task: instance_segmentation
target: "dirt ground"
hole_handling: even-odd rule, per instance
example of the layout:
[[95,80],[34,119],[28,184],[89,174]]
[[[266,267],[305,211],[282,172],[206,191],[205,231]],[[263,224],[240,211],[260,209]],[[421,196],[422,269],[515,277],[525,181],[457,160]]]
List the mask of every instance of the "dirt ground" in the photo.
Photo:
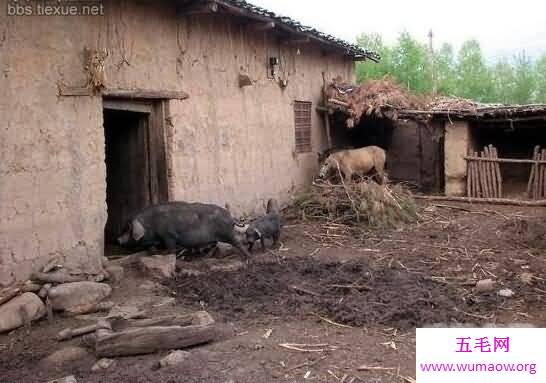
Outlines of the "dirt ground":
[[[218,322],[217,341],[190,349],[190,357],[177,367],[155,370],[151,366],[166,353],[118,359],[107,372],[91,373],[90,368],[96,360],[92,354],[59,366],[45,365],[42,359],[56,350],[71,345],[82,345],[81,338],[59,344],[53,338],[63,328],[92,323],[99,314],[74,318],[56,317],[51,323],[46,320],[34,324],[28,335],[24,328],[0,336],[0,382],[42,382],[72,374],[81,382],[316,382],[411,383],[415,375],[415,327],[434,326],[546,326],[546,209],[445,203],[423,205],[422,222],[397,229],[368,231],[335,224],[289,220],[284,228],[281,249],[257,254],[246,268],[236,255],[225,258],[200,257],[178,260],[176,279],[154,283],[134,270],[128,270],[124,281],[114,289],[113,299],[118,305],[136,307],[154,316],[166,313],[207,310]],[[479,294],[473,291],[476,280],[495,279],[496,287],[492,292]],[[286,343],[308,345],[309,352],[287,348]],[[511,289],[515,296],[506,299],[496,293],[501,289]],[[363,369],[380,366],[383,370]]]

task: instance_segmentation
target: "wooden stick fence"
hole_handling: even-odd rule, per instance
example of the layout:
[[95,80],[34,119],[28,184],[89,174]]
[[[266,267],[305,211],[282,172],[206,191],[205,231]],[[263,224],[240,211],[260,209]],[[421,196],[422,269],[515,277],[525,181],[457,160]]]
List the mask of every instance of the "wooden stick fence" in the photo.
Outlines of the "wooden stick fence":
[[467,162],[467,196],[473,198],[502,198],[503,194],[503,184],[502,175],[500,169],[500,163],[532,164],[531,171],[527,187],[527,193],[529,197],[535,200],[539,200],[546,197],[546,149],[542,149],[538,146],[534,147],[533,159],[517,159],[499,158],[497,149],[491,145],[484,147],[482,152],[478,152],[470,150],[466,158]]
[[498,158],[498,151],[491,145],[483,147],[485,148],[479,153],[471,150],[466,158],[467,162],[467,196],[475,198],[502,198],[502,176],[500,170],[500,162],[511,162],[511,160]]
[[533,160],[534,164],[531,169],[531,172],[528,184],[527,191],[529,198],[536,199],[540,199],[546,196],[546,149],[542,149],[538,146],[535,146],[533,156]]

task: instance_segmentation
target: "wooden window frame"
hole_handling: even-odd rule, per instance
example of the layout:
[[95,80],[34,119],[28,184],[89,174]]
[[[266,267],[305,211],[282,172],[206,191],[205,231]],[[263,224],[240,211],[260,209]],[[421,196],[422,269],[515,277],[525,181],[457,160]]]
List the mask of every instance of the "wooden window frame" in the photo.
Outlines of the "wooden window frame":
[[299,154],[304,153],[308,153],[312,151],[312,102],[310,101],[295,100],[293,104],[295,129],[295,152]]

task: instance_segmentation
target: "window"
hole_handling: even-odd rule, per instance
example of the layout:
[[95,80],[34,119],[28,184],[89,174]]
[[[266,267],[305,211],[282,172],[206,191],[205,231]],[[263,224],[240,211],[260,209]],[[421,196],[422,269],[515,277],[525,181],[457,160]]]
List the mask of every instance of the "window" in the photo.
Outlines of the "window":
[[295,128],[295,145],[296,153],[303,153],[311,151],[311,119],[312,103],[305,101],[295,101],[294,104]]

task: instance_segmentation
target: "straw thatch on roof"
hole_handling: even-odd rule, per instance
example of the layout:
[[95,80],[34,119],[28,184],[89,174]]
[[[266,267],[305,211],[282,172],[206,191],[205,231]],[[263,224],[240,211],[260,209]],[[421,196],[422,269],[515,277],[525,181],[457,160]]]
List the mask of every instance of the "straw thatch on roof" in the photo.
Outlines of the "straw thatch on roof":
[[359,86],[347,84],[342,82],[338,79],[335,80],[327,87],[326,94],[328,106],[334,109],[341,110],[348,114],[350,118],[349,127],[351,123],[357,124],[363,115],[396,120],[398,117],[398,111],[406,109],[421,109],[426,103],[426,97],[413,94],[397,84],[392,78],[387,76],[378,80],[368,80],[364,82]]
[[434,117],[482,119],[513,119],[519,117],[529,118],[546,115],[546,105],[518,105],[486,104],[467,99],[450,96],[441,96],[433,97],[414,94],[398,84],[391,78],[387,76],[378,80],[367,80],[359,86],[345,83],[340,79],[335,79],[328,86],[325,92],[327,109],[343,112],[347,116],[346,125],[350,128],[359,123],[363,115],[395,120],[399,118],[408,119],[430,119]]

